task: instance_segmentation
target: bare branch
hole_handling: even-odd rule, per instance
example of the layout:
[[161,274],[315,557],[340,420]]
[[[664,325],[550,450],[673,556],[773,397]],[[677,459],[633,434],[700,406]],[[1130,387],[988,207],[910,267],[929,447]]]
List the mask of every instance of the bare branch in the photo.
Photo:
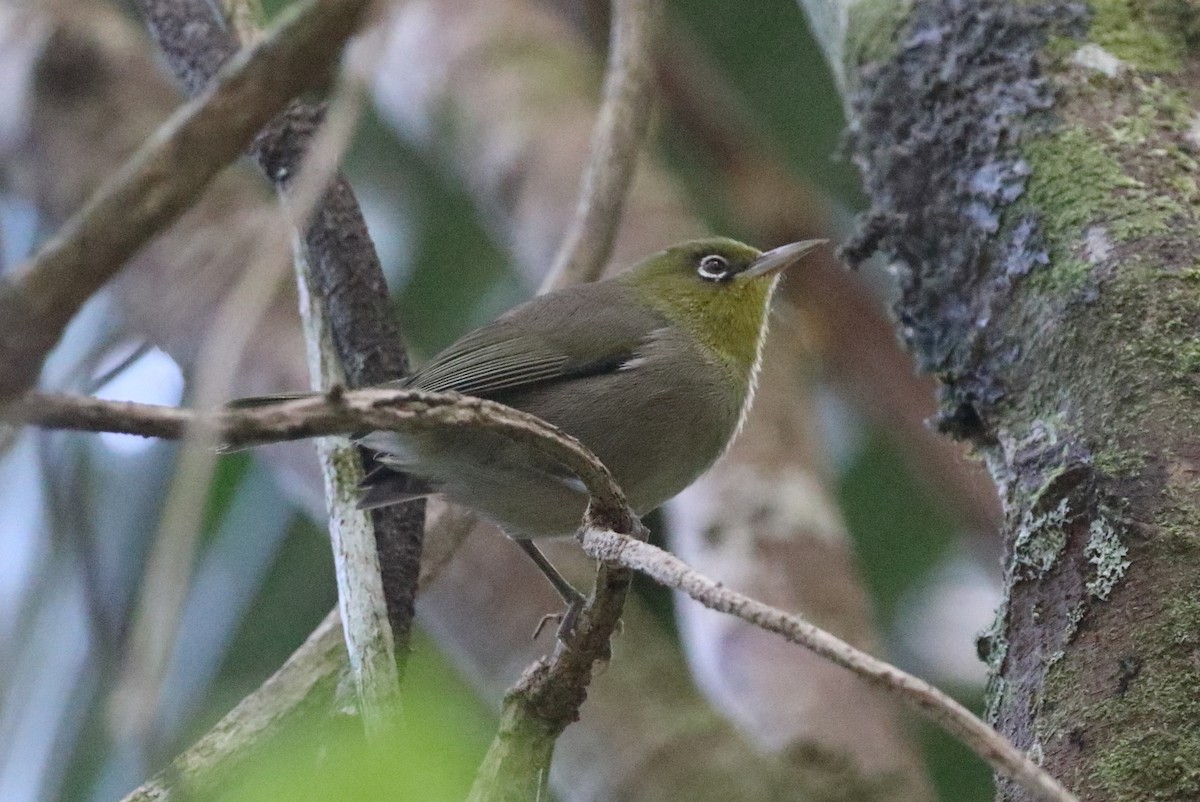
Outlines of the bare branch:
[[972,750],[1000,774],[1018,783],[1036,798],[1045,802],[1077,802],[1076,797],[1000,734],[953,699],[922,680],[851,646],[835,636],[798,617],[750,598],[704,576],[671,554],[639,540],[611,532],[588,528],[581,532],[580,539],[585,551],[596,559],[643,573],[663,585],[686,594],[708,608],[735,616],[813,651],[902,699]]
[[271,443],[369,430],[413,431],[464,427],[498,433],[555,459],[580,479],[591,497],[589,517],[622,534],[636,531],[636,518],[630,513],[623,491],[616,485],[607,468],[576,439],[530,414],[493,402],[457,394],[373,388],[358,390],[332,389],[327,395],[310,397],[249,409],[228,409],[207,413],[175,407],[33,392],[0,408],[0,420],[74,431],[111,432],[179,440],[191,429],[207,434],[230,450]]
[[546,286],[551,289],[593,280],[600,276],[610,256],[626,199],[649,123],[654,90],[654,46],[663,16],[663,0],[614,0],[609,65],[605,81],[605,96],[594,130],[590,153],[576,212],[546,281]]
[[260,45],[233,60],[223,80],[202,96],[182,107],[14,277],[0,285],[0,362],[7,367],[0,377],[0,398],[15,397],[34,383],[46,354],[55,346],[68,321],[89,297],[118,272],[126,260],[160,230],[187,209],[212,178],[243,151],[253,137],[295,95],[325,81],[344,44],[362,22],[367,0],[314,0],[287,16]]

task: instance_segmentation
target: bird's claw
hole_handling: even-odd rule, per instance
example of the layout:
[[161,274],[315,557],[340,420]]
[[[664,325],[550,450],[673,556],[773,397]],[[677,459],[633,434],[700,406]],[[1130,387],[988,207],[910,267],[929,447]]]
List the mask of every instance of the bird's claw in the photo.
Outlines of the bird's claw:
[[584,596],[580,595],[578,597],[568,600],[566,609],[561,612],[545,614],[539,622],[532,635],[532,639],[536,640],[549,622],[554,621],[558,622],[556,633],[556,639],[565,645],[568,638],[572,633],[586,602]]

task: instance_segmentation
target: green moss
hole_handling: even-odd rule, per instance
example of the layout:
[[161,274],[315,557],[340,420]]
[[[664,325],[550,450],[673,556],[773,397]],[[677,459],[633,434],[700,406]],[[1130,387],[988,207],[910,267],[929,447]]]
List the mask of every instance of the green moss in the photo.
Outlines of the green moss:
[[1091,266],[1083,260],[1069,256],[1065,256],[1051,262],[1050,269],[1037,271],[1031,279],[1033,285],[1041,291],[1056,295],[1072,295],[1082,290],[1088,283],[1091,273]]
[[1129,568],[1128,549],[1121,541],[1118,532],[1103,518],[1098,518],[1091,523],[1089,530],[1089,539],[1085,547],[1084,554],[1095,569],[1095,576],[1085,584],[1091,597],[1100,600],[1106,600]]
[[1061,744],[1068,733],[1080,733],[1095,750],[1096,759],[1076,790],[1081,797],[1143,802],[1185,802],[1200,798],[1200,729],[1195,722],[1200,721],[1200,665],[1191,658],[1200,642],[1200,600],[1193,591],[1167,595],[1168,602],[1159,614],[1142,619],[1134,645],[1116,661],[1112,686],[1086,688],[1079,661],[1088,659],[1086,653],[1055,661],[1047,672],[1035,737],[1044,745]]
[[[1162,388],[1176,391],[1174,398],[1192,404],[1196,393],[1200,391],[1200,341],[1195,333],[1200,330],[1200,296],[1189,280],[1164,283],[1161,279],[1177,279],[1181,274],[1139,266],[1132,273],[1130,282],[1122,281],[1115,286],[1130,293],[1131,303],[1153,292],[1153,302],[1144,300],[1139,318],[1127,321],[1123,317],[1118,323],[1133,323],[1128,328],[1130,336],[1125,338],[1124,351],[1135,364],[1141,363],[1146,377],[1158,377]],[[1160,286],[1156,290],[1152,285],[1156,278]]]
[[[1093,257],[1081,243],[1094,226],[1115,246],[1151,237],[1180,234],[1180,223],[1190,223],[1195,206],[1200,204],[1200,163],[1189,154],[1183,138],[1192,123],[1193,112],[1187,96],[1160,80],[1137,80],[1139,104],[1100,131],[1070,125],[1025,143],[1022,149],[1031,170],[1024,197],[1010,220],[1033,211],[1040,215],[1052,264],[1030,277],[1038,288],[1056,295],[1074,295],[1090,284]],[[1094,107],[1113,103],[1108,89],[1085,89],[1080,103]]]
[[872,62],[888,60],[899,49],[899,35],[911,7],[911,0],[859,0],[850,6],[845,40],[844,63],[848,75],[854,75],[860,66]]
[[1142,470],[1146,463],[1146,454],[1140,451],[1124,448],[1114,442],[1109,447],[1098,452],[1093,455],[1093,464],[1099,471],[1110,476],[1127,476],[1136,474]]
[[1066,127],[1049,136],[1030,141],[1024,148],[1024,154],[1032,169],[1026,188],[1026,199],[1050,220],[1050,229],[1047,233],[1053,251],[1062,249],[1066,243],[1075,241],[1085,226],[1094,221],[1111,206],[1114,190],[1127,183],[1118,163],[1099,142],[1096,136],[1081,128]]
[[1134,711],[1143,722],[1153,722],[1154,738],[1146,738],[1146,725],[1113,729],[1114,738],[1103,745],[1094,763],[1095,779],[1112,799],[1159,802],[1200,799],[1200,727],[1196,726],[1200,711],[1200,694],[1195,693],[1200,684],[1200,668],[1178,671],[1146,665],[1131,681],[1128,693],[1109,698],[1101,706],[1104,714],[1116,723]]
[[1066,127],[1051,135],[1028,142],[1023,150],[1032,171],[1026,189],[1025,200],[1043,215],[1052,260],[1051,275],[1041,279],[1050,288],[1078,288],[1087,275],[1088,267],[1070,249],[1090,225],[1104,223],[1111,241],[1119,243],[1165,231],[1169,217],[1181,211],[1178,205],[1150,193],[1144,184],[1126,174],[1115,154],[1097,135],[1077,127]]
[[1116,56],[1140,69],[1152,72],[1173,72],[1179,70],[1187,44],[1186,32],[1173,27],[1180,14],[1171,2],[1137,2],[1133,0],[1092,0],[1093,17],[1088,37]]

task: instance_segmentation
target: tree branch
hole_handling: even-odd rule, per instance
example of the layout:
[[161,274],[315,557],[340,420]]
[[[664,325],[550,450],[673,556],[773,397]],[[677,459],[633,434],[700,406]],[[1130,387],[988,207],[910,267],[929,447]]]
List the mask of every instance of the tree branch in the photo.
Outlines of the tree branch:
[[55,345],[68,322],[88,298],[117,273],[129,257],[191,205],[214,176],[242,152],[255,134],[295,95],[326,80],[343,44],[362,22],[366,1],[315,0],[286,16],[260,45],[236,58],[219,84],[177,111],[33,258],[0,286],[0,364],[7,366],[0,376],[0,399],[15,397],[35,382],[44,358]]
[[[311,293],[319,298],[327,316],[333,345],[348,386],[363,387],[397,379],[408,373],[409,365],[399,326],[391,309],[386,281],[359,205],[347,180],[337,173],[309,216],[302,232],[304,269],[297,280],[312,282]],[[206,0],[137,0],[150,29],[189,93],[200,91],[238,47],[238,40]],[[369,513],[397,664],[402,672],[410,640],[423,543],[424,501],[378,509]],[[252,150],[265,174],[283,194],[291,194],[293,181],[325,115],[324,106],[294,103],[283,116],[270,124],[256,139]],[[359,455],[364,473],[375,468],[374,459],[360,448]],[[250,13],[239,14],[243,28]]]
[[750,598],[704,576],[671,554],[647,543],[612,532],[589,528],[581,531],[580,540],[585,551],[596,559],[642,573],[665,586],[684,593],[708,608],[735,616],[813,651],[905,701],[972,750],[1000,774],[1014,780],[1043,802],[1077,802],[1076,797],[997,732],[953,699],[922,680],[851,646],[840,639],[802,619]]
[[213,439],[228,450],[294,440],[370,430],[414,431],[463,427],[498,433],[554,459],[578,477],[590,494],[589,516],[606,527],[627,534],[636,530],[636,518],[629,510],[624,495],[605,466],[576,439],[532,415],[495,402],[457,394],[375,388],[352,390],[334,387],[325,396],[313,396],[250,409],[224,409],[209,413],[175,407],[33,392],[0,408],[0,420],[65,430],[121,433],[178,440],[193,430]]
[[655,46],[664,13],[663,0],[614,0],[609,61],[605,82],[604,99],[597,120],[576,212],[544,284],[551,289],[594,280],[600,276],[610,257],[627,195],[650,121],[655,84],[654,75]]

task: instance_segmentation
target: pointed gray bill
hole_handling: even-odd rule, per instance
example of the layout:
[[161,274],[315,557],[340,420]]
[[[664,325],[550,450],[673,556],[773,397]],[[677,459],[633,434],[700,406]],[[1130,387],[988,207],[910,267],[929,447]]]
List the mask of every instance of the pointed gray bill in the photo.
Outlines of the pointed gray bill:
[[778,247],[764,253],[754,260],[747,269],[738,274],[738,278],[750,279],[769,274],[785,269],[793,264],[818,247],[828,243],[828,239],[814,239],[792,243]]

